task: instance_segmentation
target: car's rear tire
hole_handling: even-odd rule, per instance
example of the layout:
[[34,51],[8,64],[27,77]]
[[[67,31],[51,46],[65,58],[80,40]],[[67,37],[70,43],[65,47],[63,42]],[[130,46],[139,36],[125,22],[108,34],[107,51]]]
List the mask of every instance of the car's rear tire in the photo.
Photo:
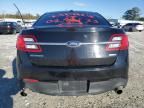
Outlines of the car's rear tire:
[[17,32],[18,31],[14,30],[13,29],[12,34],[16,34]]
[[142,30],[139,30],[139,32],[142,32]]
[[128,30],[124,27],[121,28],[126,32]]
[[131,28],[128,29],[130,30],[128,31],[133,32],[133,29]]

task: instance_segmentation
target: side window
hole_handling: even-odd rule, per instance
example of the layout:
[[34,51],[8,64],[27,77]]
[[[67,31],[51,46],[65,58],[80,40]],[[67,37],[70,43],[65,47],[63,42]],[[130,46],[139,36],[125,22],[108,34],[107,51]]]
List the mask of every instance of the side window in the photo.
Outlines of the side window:
[[1,26],[6,26],[7,24],[5,22],[1,22]]
[[7,22],[6,22],[5,21],[4,26],[7,26],[11,24]]
[[127,26],[129,26],[129,24],[124,25]]
[[133,25],[137,26],[138,25],[143,25],[139,23],[136,23]]
[[125,25],[127,26],[132,26],[132,24],[130,23],[128,24]]

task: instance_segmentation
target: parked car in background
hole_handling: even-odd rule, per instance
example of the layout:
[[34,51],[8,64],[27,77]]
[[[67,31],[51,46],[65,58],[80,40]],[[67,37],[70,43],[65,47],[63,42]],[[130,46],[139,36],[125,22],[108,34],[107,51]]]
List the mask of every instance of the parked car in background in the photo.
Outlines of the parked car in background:
[[[128,38],[123,29],[113,28],[105,18],[99,14],[94,12],[72,11],[64,11],[62,12],[55,12],[47,13],[41,16],[34,24],[31,29],[26,29],[21,32],[18,37],[16,46],[17,48],[17,56],[16,60],[17,66],[18,78],[23,88],[30,88],[33,91],[53,95],[80,95],[89,93],[94,94],[102,93],[111,90],[115,90],[117,94],[122,94],[122,89],[127,85],[128,77],[128,69],[129,65],[128,61],[128,49],[129,45],[128,42]],[[25,95],[24,89],[21,94]]]
[[25,29],[33,27],[32,26],[35,22],[36,21],[26,21],[23,23],[21,23],[22,28]]
[[139,31],[140,32],[144,30],[144,25],[139,23],[128,23],[122,27],[125,31],[131,31],[131,32],[135,31]]
[[16,22],[12,22],[2,21],[4,22],[0,22],[0,33],[9,34],[10,33],[11,34],[15,34],[21,31],[22,29],[22,27],[18,24]]

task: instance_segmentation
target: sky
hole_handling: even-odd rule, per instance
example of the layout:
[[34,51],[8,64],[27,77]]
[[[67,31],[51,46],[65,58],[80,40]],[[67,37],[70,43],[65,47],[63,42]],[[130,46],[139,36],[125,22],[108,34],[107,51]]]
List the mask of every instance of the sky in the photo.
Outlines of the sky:
[[130,9],[134,7],[138,7],[141,9],[141,13],[143,17],[144,15],[144,0],[0,0],[0,13],[16,13],[17,11],[13,4],[14,3],[18,6],[21,11],[21,13],[31,13],[35,15],[37,13],[41,15],[45,13],[46,12],[56,11],[71,10],[80,10],[97,12],[103,15],[104,17],[109,18],[116,18],[120,19],[126,10]]

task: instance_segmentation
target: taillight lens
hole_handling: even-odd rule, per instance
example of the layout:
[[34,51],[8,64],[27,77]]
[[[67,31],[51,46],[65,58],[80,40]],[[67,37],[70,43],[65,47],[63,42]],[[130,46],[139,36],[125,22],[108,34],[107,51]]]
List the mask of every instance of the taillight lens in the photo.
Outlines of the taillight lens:
[[35,36],[31,35],[21,35],[19,36],[18,37],[16,45],[16,48],[19,50],[26,52],[41,52],[42,51],[40,46],[38,45],[33,44],[38,41],[36,40]]
[[116,34],[112,35],[109,42],[111,43],[107,44],[106,49],[106,51],[112,51],[123,50],[127,50],[129,46],[128,37],[127,35],[123,34]]
[[11,29],[11,26],[8,25],[7,28],[10,29]]

